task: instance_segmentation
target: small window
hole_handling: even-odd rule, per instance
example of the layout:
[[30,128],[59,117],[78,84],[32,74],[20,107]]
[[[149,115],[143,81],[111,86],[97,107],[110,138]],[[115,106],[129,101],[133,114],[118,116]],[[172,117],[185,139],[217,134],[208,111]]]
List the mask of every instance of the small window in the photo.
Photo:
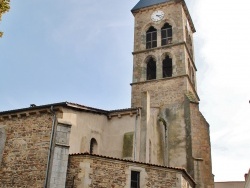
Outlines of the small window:
[[167,23],[165,23],[163,27],[161,29],[161,44],[162,46],[165,45],[172,43],[172,26]]
[[151,26],[146,33],[146,49],[150,49],[151,48],[157,47],[157,30],[152,26]]
[[155,61],[152,57],[148,60],[147,65],[147,80],[157,79],[156,78],[156,63]]
[[168,77],[172,77],[172,59],[168,56],[167,55],[163,61],[162,67],[163,66],[162,68],[163,72],[163,78]]
[[131,171],[131,188],[140,188],[140,172],[136,171]]
[[90,142],[90,154],[97,154],[97,149],[98,145],[96,139],[94,138],[92,138]]

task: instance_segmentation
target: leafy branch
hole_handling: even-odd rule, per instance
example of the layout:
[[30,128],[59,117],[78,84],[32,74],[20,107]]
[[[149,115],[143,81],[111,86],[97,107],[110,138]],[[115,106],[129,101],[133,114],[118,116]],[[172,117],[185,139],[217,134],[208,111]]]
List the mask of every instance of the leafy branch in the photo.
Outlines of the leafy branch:
[[[10,7],[10,0],[0,0],[0,20],[1,22],[2,15],[8,11],[9,11]],[[0,30],[0,36],[1,38],[3,34]]]

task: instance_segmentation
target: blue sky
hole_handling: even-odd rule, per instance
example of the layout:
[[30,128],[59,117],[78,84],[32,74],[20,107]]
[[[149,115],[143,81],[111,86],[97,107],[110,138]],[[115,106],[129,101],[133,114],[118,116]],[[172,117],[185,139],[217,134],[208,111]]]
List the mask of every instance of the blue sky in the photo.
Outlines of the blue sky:
[[133,16],[129,11],[134,3],[132,2],[126,5],[113,1],[104,2],[94,1],[74,1],[63,3],[60,1],[35,1],[26,0],[22,1],[12,1],[11,6],[11,11],[3,17],[1,28],[5,33],[0,44],[1,54],[0,61],[3,65],[3,69],[1,83],[1,110],[5,110],[15,108],[25,107],[31,103],[42,104],[64,101],[70,101],[92,106],[108,109],[128,107],[130,103],[130,88],[132,65],[133,29]]
[[[73,102],[93,107],[105,109],[116,109],[130,107],[131,90],[130,85],[132,79],[133,23],[133,16],[130,11],[138,0],[123,1],[111,0],[106,1],[74,0],[69,1],[57,0],[50,1],[46,0],[11,0],[11,11],[4,15],[0,24],[0,30],[4,31],[4,35],[0,42],[0,111],[27,107],[33,103],[39,105],[67,101]],[[239,0],[235,3],[230,3],[226,0],[186,0],[191,15],[197,30],[195,34],[195,50],[197,71],[198,92],[201,99],[200,109],[210,124],[213,164],[213,172],[217,181],[243,180],[244,175],[250,167],[250,106],[248,102],[250,95],[250,65],[248,56],[250,49],[250,28],[249,21],[250,13],[248,9],[250,2],[246,0]]]

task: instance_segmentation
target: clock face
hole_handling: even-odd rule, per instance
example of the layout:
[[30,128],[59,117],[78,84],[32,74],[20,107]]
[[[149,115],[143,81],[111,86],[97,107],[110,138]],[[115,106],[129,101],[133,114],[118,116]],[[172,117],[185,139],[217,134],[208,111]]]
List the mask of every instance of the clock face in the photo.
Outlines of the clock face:
[[160,10],[156,10],[158,11],[153,12],[151,16],[151,20],[155,22],[162,20],[164,17],[164,12]]

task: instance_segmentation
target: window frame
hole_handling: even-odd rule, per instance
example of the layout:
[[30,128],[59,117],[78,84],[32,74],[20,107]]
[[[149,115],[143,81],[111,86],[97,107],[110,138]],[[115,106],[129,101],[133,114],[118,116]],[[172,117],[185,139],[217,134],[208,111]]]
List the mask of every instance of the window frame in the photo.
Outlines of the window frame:
[[90,154],[97,154],[98,152],[98,144],[96,139],[95,138],[91,138],[90,143],[90,151],[89,149]]
[[172,58],[168,55],[166,55],[162,62],[162,77],[164,78],[173,77],[173,62]]
[[155,80],[156,78],[157,72],[156,74],[157,69],[156,62],[154,58],[152,57],[151,57],[147,60],[146,65],[146,80]]
[[167,45],[172,43],[173,35],[172,27],[169,23],[165,23],[161,29],[161,46]]
[[[140,171],[136,170],[131,170],[130,179],[130,188],[140,188],[140,178],[141,180],[140,175]],[[133,177],[133,173],[136,177],[135,181],[133,178]],[[137,184],[135,186],[131,184],[133,183]]]
[[146,49],[149,49],[157,47],[157,29],[152,26],[146,31]]

